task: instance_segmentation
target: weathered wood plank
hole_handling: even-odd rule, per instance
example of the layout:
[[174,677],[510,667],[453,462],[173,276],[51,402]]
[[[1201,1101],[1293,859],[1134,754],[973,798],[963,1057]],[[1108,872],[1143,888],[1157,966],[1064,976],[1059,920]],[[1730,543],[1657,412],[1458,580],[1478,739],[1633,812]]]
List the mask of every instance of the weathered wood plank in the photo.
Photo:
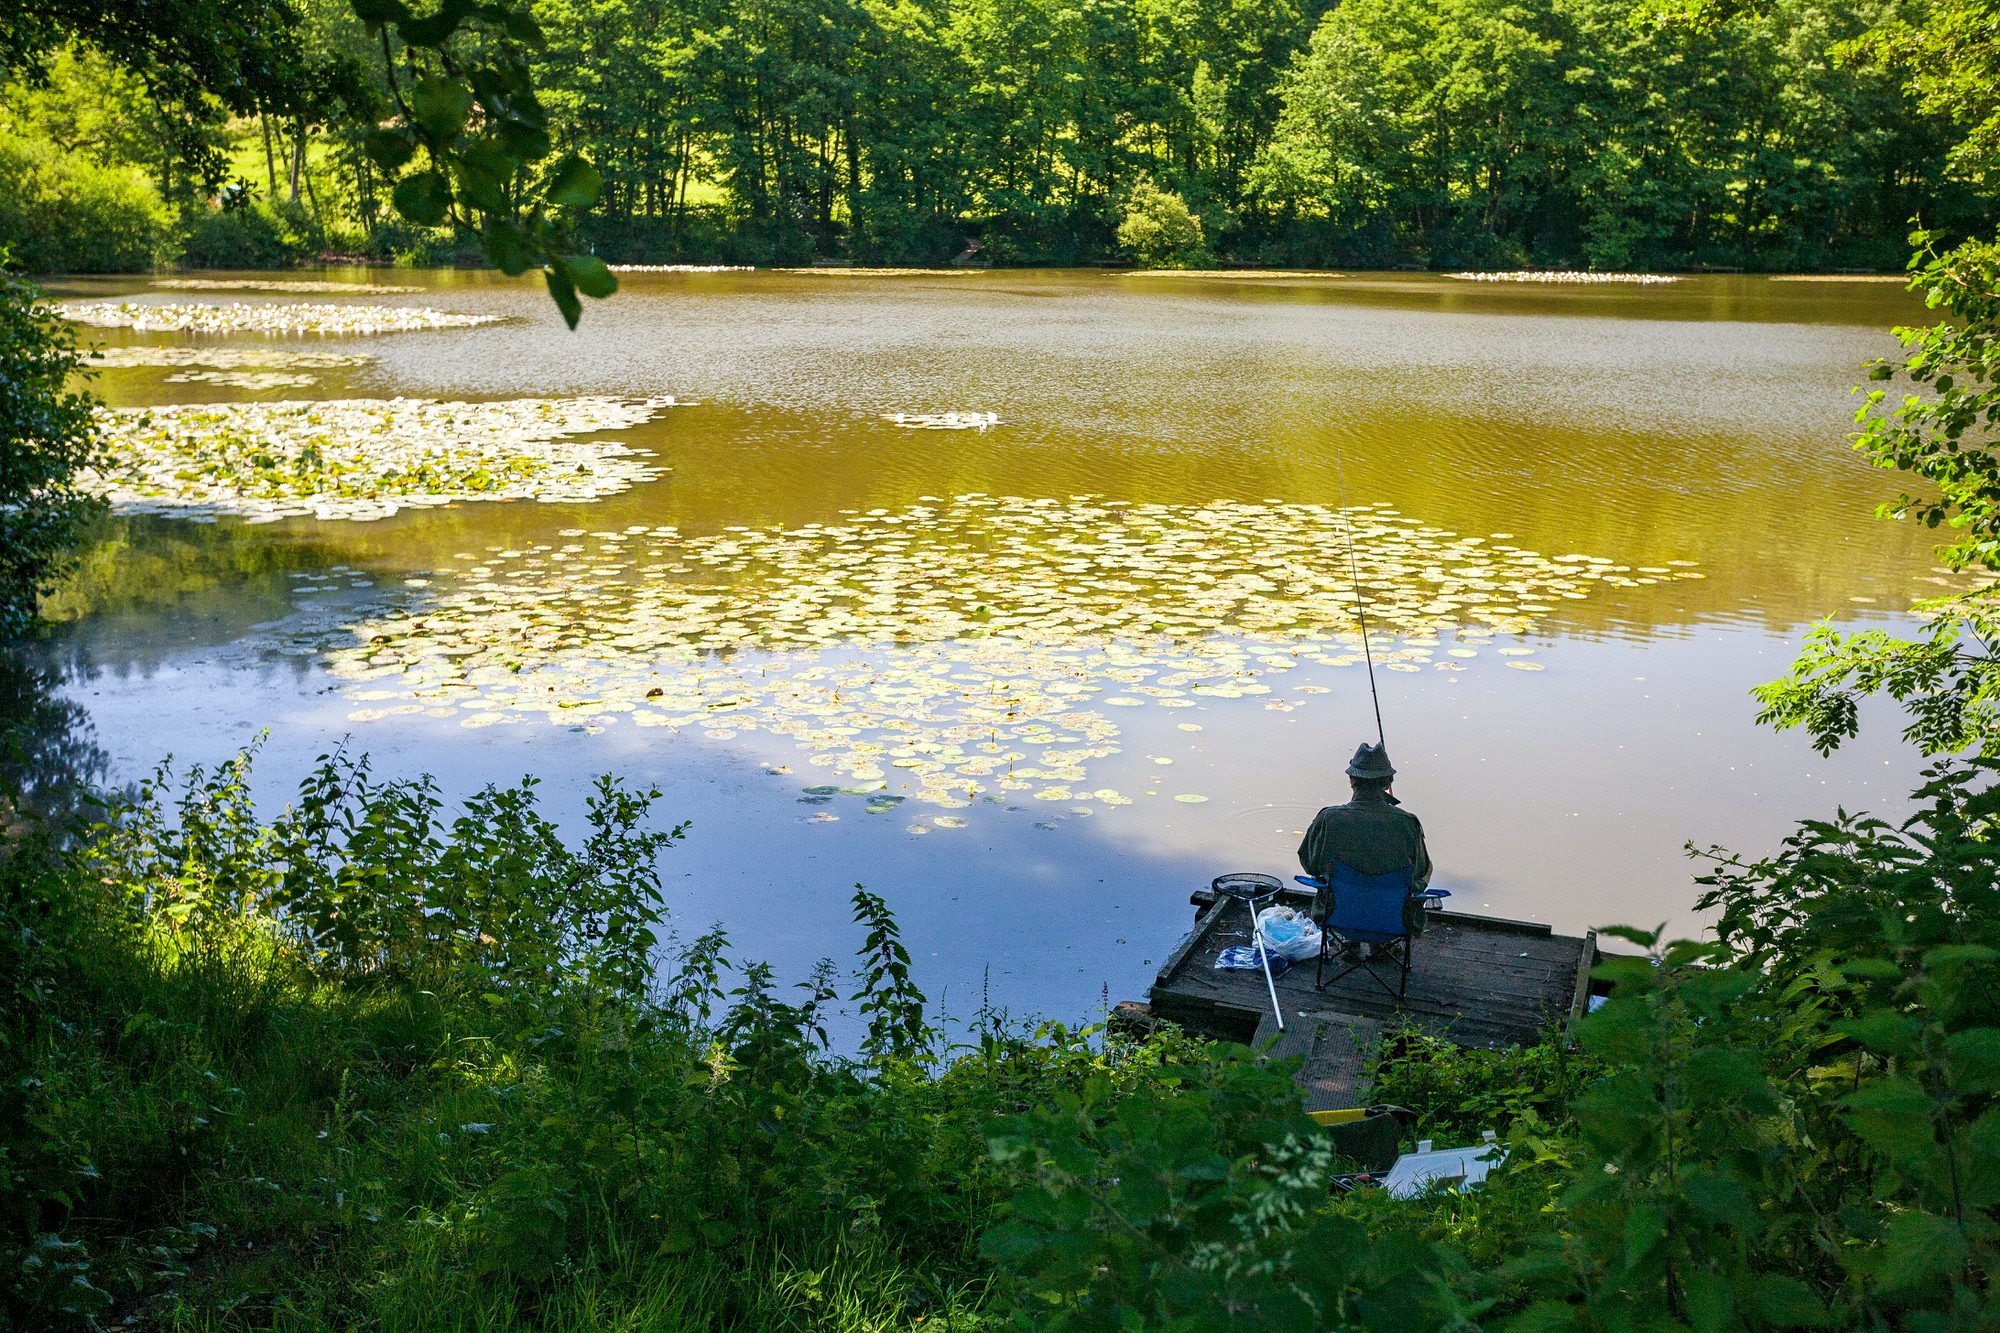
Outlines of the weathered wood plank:
[[[1330,1020],[1375,1027],[1396,1019],[1409,1020],[1463,1044],[1487,1047],[1534,1041],[1545,1027],[1571,1017],[1587,988],[1594,938],[1556,935],[1548,926],[1454,912],[1433,912],[1416,947],[1407,997],[1402,1004],[1359,970],[1316,991],[1311,961],[1297,964],[1276,982],[1289,1027],[1302,1022],[1304,1032],[1322,1033]],[[1260,971],[1219,971],[1212,965],[1223,947],[1250,941],[1250,918],[1242,905],[1201,891],[1191,900],[1203,908],[1195,928],[1160,970],[1151,998],[1153,1013],[1214,1034],[1245,1038],[1268,1015],[1270,1002]],[[1302,904],[1312,895],[1302,888],[1285,892],[1282,899]]]

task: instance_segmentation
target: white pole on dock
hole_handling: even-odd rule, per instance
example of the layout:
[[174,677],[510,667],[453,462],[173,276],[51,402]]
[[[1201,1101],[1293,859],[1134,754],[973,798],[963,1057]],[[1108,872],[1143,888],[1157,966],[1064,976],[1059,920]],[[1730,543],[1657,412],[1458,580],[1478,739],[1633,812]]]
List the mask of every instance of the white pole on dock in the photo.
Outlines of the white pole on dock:
[[1264,938],[1258,913],[1253,902],[1249,906],[1252,919],[1253,935],[1256,941],[1259,956],[1272,1002],[1276,1024],[1279,1032],[1283,1032],[1285,1028],[1281,1005],[1279,1001],[1264,942]]

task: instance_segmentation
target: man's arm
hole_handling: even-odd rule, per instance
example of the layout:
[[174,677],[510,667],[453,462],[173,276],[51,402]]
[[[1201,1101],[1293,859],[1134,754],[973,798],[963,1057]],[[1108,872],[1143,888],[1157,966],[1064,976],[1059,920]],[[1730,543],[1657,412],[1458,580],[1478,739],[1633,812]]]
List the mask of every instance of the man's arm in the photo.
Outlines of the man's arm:
[[1325,873],[1328,858],[1324,846],[1325,811],[1323,809],[1310,824],[1298,849],[1298,857],[1301,868],[1308,876],[1319,877]]
[[1433,868],[1428,853],[1424,834],[1420,821],[1416,821],[1416,841],[1412,887],[1414,891],[1420,892],[1429,886]]

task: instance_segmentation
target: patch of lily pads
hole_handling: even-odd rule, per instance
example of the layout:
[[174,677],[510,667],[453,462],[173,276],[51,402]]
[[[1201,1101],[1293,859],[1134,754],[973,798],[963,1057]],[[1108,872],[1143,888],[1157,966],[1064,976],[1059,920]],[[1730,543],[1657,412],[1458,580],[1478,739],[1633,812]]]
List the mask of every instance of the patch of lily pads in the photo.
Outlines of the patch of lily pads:
[[248,291],[296,294],[409,294],[425,290],[419,286],[313,280],[180,278],[156,280],[153,285],[161,289],[207,291]]
[[263,303],[231,302],[220,304],[101,300],[63,303],[60,308],[64,317],[79,324],[132,329],[136,331],[211,334],[249,333],[271,336],[357,336],[475,326],[500,321],[501,315],[455,313],[425,307],[343,305],[319,303]]
[[913,414],[895,412],[883,418],[899,428],[912,429],[977,430],[982,432],[999,424],[999,413],[990,411],[960,411],[954,410],[941,413]]
[[1657,285],[1677,282],[1681,279],[1676,275],[1640,273],[1569,271],[1514,270],[1485,272],[1460,272],[1447,275],[1456,280],[1499,283],[1558,284],[1578,285],[1607,284]]
[[231,370],[186,370],[167,375],[166,382],[183,383],[204,383],[253,391],[267,391],[279,388],[305,387],[316,383],[319,376],[305,372]]
[[589,732],[616,725],[686,732],[723,742],[756,732],[790,738],[827,777],[805,789],[810,804],[853,795],[879,814],[911,801],[952,809],[983,800],[1050,801],[1080,812],[1132,798],[1091,781],[1090,764],[1119,751],[1121,712],[1247,699],[1284,712],[1327,690],[1309,667],[1357,667],[1363,660],[1346,547],[1354,539],[1376,660],[1392,670],[1463,670],[1485,655],[1519,666],[1536,650],[1519,640],[1565,604],[1603,591],[1701,577],[1685,564],[1633,568],[1590,554],[1554,556],[1418,523],[1387,507],[1225,502],[1188,506],[967,494],[789,528],[739,526],[704,534],[645,524],[605,531],[570,530],[547,542],[464,551],[363,620],[328,611],[271,627],[276,652],[324,654],[357,708],[353,721],[422,714],[474,728],[541,719]]
[[137,344],[93,349],[90,364],[95,368],[200,367],[228,370],[252,368],[284,368],[317,369],[357,366],[374,360],[372,353],[298,350],[271,346],[239,347],[202,347]]
[[257,523],[292,517],[359,520],[382,519],[402,509],[480,500],[591,501],[651,479],[663,470],[615,439],[578,438],[629,429],[673,405],[673,400],[597,398],[460,402],[419,399],[298,401],[100,410],[105,460],[81,482],[122,511],[209,518],[230,514]]

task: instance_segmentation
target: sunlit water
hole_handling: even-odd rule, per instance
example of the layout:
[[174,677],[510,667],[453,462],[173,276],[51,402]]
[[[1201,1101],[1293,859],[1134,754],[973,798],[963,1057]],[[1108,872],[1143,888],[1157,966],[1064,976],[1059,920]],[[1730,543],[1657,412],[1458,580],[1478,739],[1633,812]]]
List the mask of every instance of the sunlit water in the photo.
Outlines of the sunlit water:
[[[693,826],[665,863],[679,930],[726,922],[744,952],[792,972],[853,947],[846,896],[864,881],[899,910],[926,987],[962,1014],[981,1001],[1068,1016],[1138,993],[1188,921],[1187,893],[1223,870],[1288,871],[1300,832],[1373,726],[1345,559],[1349,537],[1370,600],[1389,744],[1455,905],[1559,925],[1695,923],[1687,842],[1766,852],[1799,817],[1898,805],[1916,770],[1881,713],[1834,759],[1754,726],[1749,686],[1780,673],[1817,617],[1884,619],[1935,585],[1923,535],[1870,517],[1892,485],[1845,445],[1859,365],[1895,349],[1887,326],[1922,314],[1894,285],[1707,277],[1653,288],[1488,287],[1426,276],[1285,278],[1042,273],[642,275],[568,334],[539,290],[484,275],[373,275],[425,290],[355,299],[509,317],[500,324],[355,339],[90,335],[111,346],[220,349],[225,355],[105,370],[98,390],[113,405],[377,397],[674,396],[681,404],[618,436],[665,474],[593,503],[464,503],[369,521],[128,519],[61,605],[81,615],[49,646],[114,778],[132,778],[164,755],[212,762],[269,729],[261,782],[280,801],[315,755],[344,741],[389,773],[433,772],[453,793],[532,772],[566,814],[601,770],[662,788],[661,815]],[[274,347],[338,355],[278,368],[231,352]],[[72,297],[147,292],[145,283],[75,282]],[[892,419],[952,414],[979,429],[909,429]],[[160,299],[339,300],[210,290]]]

